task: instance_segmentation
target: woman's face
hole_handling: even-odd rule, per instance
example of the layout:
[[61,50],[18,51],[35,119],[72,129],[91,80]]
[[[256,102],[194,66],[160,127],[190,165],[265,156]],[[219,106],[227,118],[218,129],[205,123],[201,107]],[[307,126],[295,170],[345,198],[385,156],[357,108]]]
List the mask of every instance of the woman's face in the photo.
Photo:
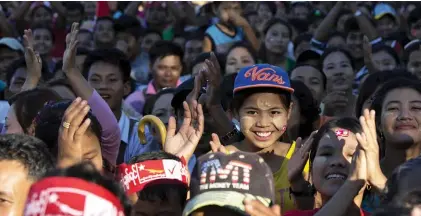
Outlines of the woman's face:
[[110,43],[114,41],[115,37],[115,31],[113,26],[114,24],[109,20],[101,20],[97,22],[94,31],[94,40],[101,43]]
[[19,123],[15,112],[15,108],[14,103],[9,109],[5,120],[5,124],[3,129],[3,133],[10,134],[23,134],[24,132],[22,127]]
[[[350,165],[354,154],[358,145],[355,134],[348,130],[340,128],[334,128],[328,132],[320,139],[318,147],[316,151],[315,157],[312,163],[312,171],[311,169],[313,183],[317,191],[324,197],[331,197],[339,190],[350,174]],[[343,134],[348,134],[343,136],[336,136],[337,132]]]
[[231,74],[238,73],[239,70],[244,67],[253,65],[256,63],[255,62],[252,56],[245,47],[238,47],[233,49],[228,53],[227,58],[225,69],[225,75],[229,75]]
[[274,93],[256,93],[246,98],[238,112],[240,124],[241,132],[245,135],[246,139],[256,147],[260,149],[266,148],[272,146],[281,136],[284,132],[289,116],[289,111],[283,103],[280,96]]
[[406,149],[413,145],[413,143],[419,143],[421,140],[421,94],[416,90],[409,88],[398,88],[390,91],[386,96],[382,105],[381,124],[381,130],[383,131],[386,142],[395,145],[396,148]]
[[288,27],[280,23],[279,23],[272,25],[268,30],[265,36],[265,46],[267,50],[275,54],[279,54],[282,55],[286,53],[287,52],[288,44],[289,43],[291,38],[290,37],[291,32],[289,31]]
[[407,68],[409,72],[415,75],[419,78],[421,79],[421,50],[416,50],[418,51],[414,51],[409,55],[409,59],[407,64]]
[[329,92],[333,90],[338,91],[346,91],[353,87],[352,86],[354,78],[354,72],[350,60],[344,53],[340,52],[332,52],[324,59],[323,64],[323,72],[325,73],[327,80],[327,88]]
[[320,70],[319,72],[315,67],[306,66],[300,66],[302,67],[298,67],[291,72],[291,80],[297,80],[302,82],[311,90],[313,97],[316,101],[321,102],[322,98],[324,94],[324,84],[323,77]]
[[168,93],[160,96],[156,101],[153,107],[152,113],[151,114],[156,116],[166,125],[167,125],[170,117],[174,115],[174,111],[171,105],[171,101],[174,96],[174,94],[172,93]]
[[85,160],[92,162],[96,169],[98,170],[102,170],[103,168],[103,163],[101,150],[100,141],[98,137],[93,133],[89,131],[83,135],[81,142],[84,143],[82,150],[80,153],[82,154],[82,159]]
[[36,29],[33,31],[34,45],[34,49],[41,55],[48,55],[51,51],[53,47],[53,41],[51,33],[48,29]]
[[396,68],[397,67],[397,63],[393,57],[393,56],[388,53],[385,51],[379,51],[381,52],[373,53],[372,58],[375,65],[378,70],[383,71],[388,70],[392,70]]

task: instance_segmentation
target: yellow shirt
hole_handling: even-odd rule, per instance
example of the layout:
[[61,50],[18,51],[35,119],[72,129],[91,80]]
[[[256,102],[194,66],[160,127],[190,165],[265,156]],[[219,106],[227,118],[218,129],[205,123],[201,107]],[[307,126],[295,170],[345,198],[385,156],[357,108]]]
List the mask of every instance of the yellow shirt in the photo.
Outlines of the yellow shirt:
[[[276,204],[279,204],[281,206],[282,212],[284,212],[295,209],[295,205],[294,200],[292,196],[289,192],[290,184],[288,180],[288,162],[289,160],[292,156],[294,152],[296,144],[297,143],[293,142],[285,157],[279,170],[273,174],[274,179],[275,187]],[[309,171],[309,161],[307,161],[307,163],[304,169],[304,173],[308,173]]]

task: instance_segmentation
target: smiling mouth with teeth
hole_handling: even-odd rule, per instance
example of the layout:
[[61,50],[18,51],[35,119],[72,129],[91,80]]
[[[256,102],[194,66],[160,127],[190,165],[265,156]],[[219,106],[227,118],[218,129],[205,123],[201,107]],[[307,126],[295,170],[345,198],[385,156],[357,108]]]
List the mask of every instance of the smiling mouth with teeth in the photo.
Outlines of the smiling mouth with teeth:
[[326,176],[326,179],[330,180],[331,179],[339,179],[344,180],[348,177],[346,175],[340,174],[330,174]]
[[260,137],[267,137],[271,135],[273,133],[271,132],[255,132],[256,135]]

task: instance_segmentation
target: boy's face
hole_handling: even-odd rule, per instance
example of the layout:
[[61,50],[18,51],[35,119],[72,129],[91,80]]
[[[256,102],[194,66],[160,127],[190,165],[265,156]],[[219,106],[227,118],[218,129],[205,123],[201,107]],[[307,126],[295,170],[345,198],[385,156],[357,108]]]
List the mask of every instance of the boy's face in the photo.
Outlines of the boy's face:
[[218,8],[217,13],[218,17],[221,21],[222,22],[227,24],[229,21],[229,13],[233,13],[242,14],[242,10],[240,2],[221,2]]
[[178,79],[179,79],[183,68],[182,65],[182,60],[179,56],[171,55],[169,56],[164,56],[166,57],[156,59],[152,66],[153,75],[155,82],[155,83],[159,89],[167,87],[175,88],[177,85]]
[[117,32],[116,39],[117,41],[121,40],[128,44],[128,48],[129,58],[138,55],[139,50],[139,46],[138,42],[135,37],[131,34],[124,32],[119,32],[118,34]]
[[114,28],[112,22],[108,20],[101,20],[96,24],[94,32],[94,40],[103,43],[110,43],[114,40],[115,34]]
[[53,48],[53,40],[51,32],[47,29],[36,29],[33,31],[34,45],[34,49],[38,51],[40,55],[48,55],[51,51]]
[[169,196],[169,198],[166,202],[158,200],[158,199],[154,202],[142,200],[139,199],[133,207],[132,214],[130,215],[135,216],[178,216],[182,215],[183,208],[184,207],[180,205],[180,201],[176,197],[178,196]]
[[118,67],[106,62],[100,61],[93,64],[92,65],[89,71],[88,80],[89,83],[108,104],[112,110],[120,109],[123,97],[130,92],[130,86],[129,82],[124,82],[123,78],[122,73]]

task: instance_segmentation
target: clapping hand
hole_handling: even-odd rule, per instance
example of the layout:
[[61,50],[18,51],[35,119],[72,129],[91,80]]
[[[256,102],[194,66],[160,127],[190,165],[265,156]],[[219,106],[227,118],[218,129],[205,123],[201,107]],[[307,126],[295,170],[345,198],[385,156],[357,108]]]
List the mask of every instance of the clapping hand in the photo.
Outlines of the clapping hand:
[[377,140],[377,136],[375,118],[375,111],[373,110],[370,111],[366,108],[363,113],[359,120],[363,130],[363,133],[357,133],[356,137],[366,157],[367,165],[367,169],[369,170],[367,179],[371,186],[375,187],[377,190],[381,191],[384,187],[387,180],[382,171],[380,167],[380,159],[379,146]]
[[28,30],[24,30],[24,37],[23,35],[25,50],[25,58],[26,66],[28,74],[25,82],[21,89],[21,91],[29,90],[35,88],[38,84],[38,83],[42,76],[42,61],[40,55],[36,52],[34,51],[32,31],[29,28]]
[[204,117],[202,107],[196,100],[193,100],[191,110],[187,102],[183,102],[184,114],[184,118],[183,123],[177,134],[176,131],[176,121],[174,117],[170,117],[168,125],[166,141],[164,145],[164,151],[178,156],[179,157],[184,157],[186,161],[189,161],[193,154],[200,140],[204,130]]
[[291,184],[298,181],[303,180],[303,174],[302,174],[309,157],[309,154],[314,138],[313,138],[317,131],[314,131],[304,143],[302,143],[303,141],[301,137],[299,137],[296,141],[296,146],[293,154],[291,158],[288,163],[288,179]]

